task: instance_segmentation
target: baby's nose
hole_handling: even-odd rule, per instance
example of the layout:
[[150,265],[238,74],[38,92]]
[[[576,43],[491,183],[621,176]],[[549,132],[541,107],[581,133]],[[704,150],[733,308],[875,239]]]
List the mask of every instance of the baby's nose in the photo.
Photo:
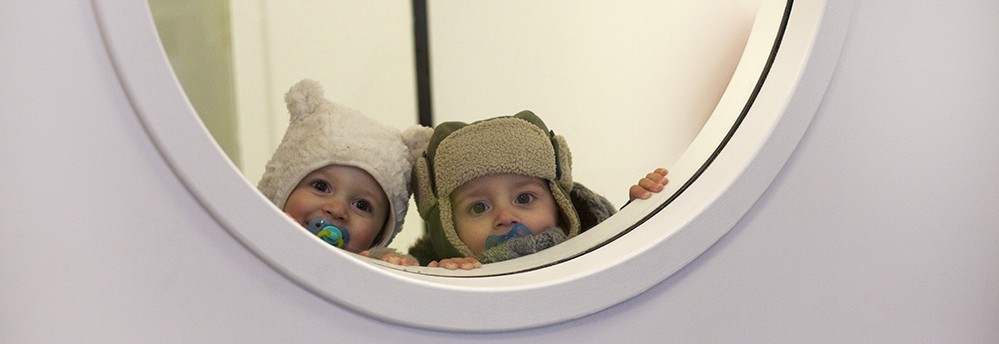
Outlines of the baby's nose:
[[497,210],[497,214],[495,220],[495,227],[499,229],[507,229],[515,224],[519,223],[519,219],[514,212],[507,208],[501,208]]
[[333,218],[342,220],[346,218],[348,213],[348,205],[344,202],[336,200],[332,200],[324,203],[323,211],[333,217]]

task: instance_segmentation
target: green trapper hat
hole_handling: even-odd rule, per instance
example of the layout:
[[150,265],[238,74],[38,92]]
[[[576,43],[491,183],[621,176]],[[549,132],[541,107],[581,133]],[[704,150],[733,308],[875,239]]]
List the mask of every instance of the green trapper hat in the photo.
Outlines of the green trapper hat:
[[510,173],[540,178],[547,181],[558,208],[559,222],[568,237],[576,236],[580,230],[580,219],[572,204],[569,195],[574,185],[571,176],[571,155],[563,137],[550,131],[539,117],[529,111],[523,111],[513,116],[497,117],[468,124],[461,122],[448,122],[438,125],[435,129],[425,154],[414,163],[413,170],[414,195],[420,215],[426,221],[428,234],[437,257],[474,257],[473,253],[460,239],[454,226],[450,196],[452,192],[465,183],[476,178],[489,175]]

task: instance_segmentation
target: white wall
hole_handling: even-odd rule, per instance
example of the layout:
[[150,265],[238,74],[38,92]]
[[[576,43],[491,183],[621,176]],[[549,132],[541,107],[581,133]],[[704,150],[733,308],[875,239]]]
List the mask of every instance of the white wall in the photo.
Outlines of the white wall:
[[239,132],[239,120],[236,108],[233,49],[231,38],[228,0],[195,1],[153,0],[149,2],[164,49],[171,58],[171,64],[191,103],[197,110],[201,120],[220,146],[236,165],[244,165]]
[[766,194],[726,237],[674,276],[636,298],[589,317],[535,330],[483,335],[439,333],[394,326],[336,307],[290,282],[239,245],[199,205],[156,152],[115,77],[88,2],[22,1],[0,14],[0,160],[0,229],[0,342],[188,342],[391,341],[450,343],[481,341],[782,342],[925,342],[990,343],[999,341],[999,216],[995,211],[999,197],[999,141],[994,133],[999,129],[999,65],[996,61],[999,5],[986,0],[961,2],[861,2],[830,89],[801,145]]
[[[697,133],[724,90],[742,52],[759,0],[735,0],[694,4],[635,1],[608,6],[604,1],[436,1],[428,2],[434,112],[437,122],[452,120],[472,121],[532,109],[571,141],[580,179],[621,206],[626,200],[626,189],[647,171],[671,164]],[[407,1],[231,1],[234,64],[239,112],[243,118],[239,135],[243,147],[240,167],[252,182],[259,179],[264,163],[278,143],[288,122],[282,96],[292,84],[305,77],[323,81],[328,97],[402,129],[417,122],[411,9]],[[645,147],[656,147],[665,158],[658,162],[647,162]],[[647,126],[654,119],[668,118],[666,126]],[[625,157],[609,165],[605,156]]]
[[282,138],[289,119],[283,96],[293,84],[304,78],[319,80],[324,86],[326,97],[333,101],[352,107],[385,123],[401,128],[417,123],[411,13],[409,3],[401,1],[371,1],[349,0],[325,1],[304,0],[288,1],[253,0],[249,1],[231,1],[234,66],[240,122],[240,138],[244,163],[239,166],[253,183],[259,180],[265,164]]
[[655,167],[670,167],[688,146],[716,106],[743,52],[760,1],[756,0],[693,2],[648,0],[619,2],[558,0],[440,1],[428,1],[435,116],[439,122],[454,120],[469,122],[500,115],[511,115],[525,109],[535,111],[555,133],[565,136],[573,156],[573,178],[608,198],[616,207],[627,203],[627,188]]

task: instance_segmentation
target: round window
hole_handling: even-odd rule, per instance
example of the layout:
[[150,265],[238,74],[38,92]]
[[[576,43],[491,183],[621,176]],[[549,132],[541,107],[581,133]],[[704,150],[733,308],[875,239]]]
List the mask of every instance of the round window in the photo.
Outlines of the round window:
[[294,282],[337,305],[393,323],[422,328],[453,331],[504,331],[542,326],[587,316],[633,297],[672,275],[702,253],[733,227],[773,180],[803,135],[830,80],[850,18],[852,2],[822,2],[762,1],[745,49],[726,89],[701,130],[670,168],[670,185],[648,200],[634,201],[614,216],[576,238],[533,255],[492,264],[470,272],[421,267],[399,267],[356,257],[307,235],[289,235],[297,225],[284,216],[248,182],[203,126],[173,73],[146,3],[94,0],[101,29],[121,84],[128,94],[133,107],[160,152],[189,190],[226,230],[263,261]]

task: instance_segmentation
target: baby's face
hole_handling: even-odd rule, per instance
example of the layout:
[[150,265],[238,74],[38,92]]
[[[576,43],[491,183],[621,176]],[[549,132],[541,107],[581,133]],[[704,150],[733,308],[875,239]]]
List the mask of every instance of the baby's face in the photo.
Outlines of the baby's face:
[[347,166],[331,165],[312,172],[302,179],[290,194],[283,210],[302,226],[307,226],[308,222],[317,217],[323,217],[336,227],[345,228],[349,231],[350,239],[345,249],[351,252],[357,253],[370,248],[376,236],[384,227],[390,210],[387,198],[380,186],[369,174],[358,168]]
[[557,225],[557,206],[548,186],[544,179],[513,174],[497,174],[474,179],[462,185],[450,195],[454,211],[453,217],[456,230],[461,240],[477,255],[484,251],[486,238],[490,235],[504,235],[516,224],[520,223],[528,227],[534,235]]

